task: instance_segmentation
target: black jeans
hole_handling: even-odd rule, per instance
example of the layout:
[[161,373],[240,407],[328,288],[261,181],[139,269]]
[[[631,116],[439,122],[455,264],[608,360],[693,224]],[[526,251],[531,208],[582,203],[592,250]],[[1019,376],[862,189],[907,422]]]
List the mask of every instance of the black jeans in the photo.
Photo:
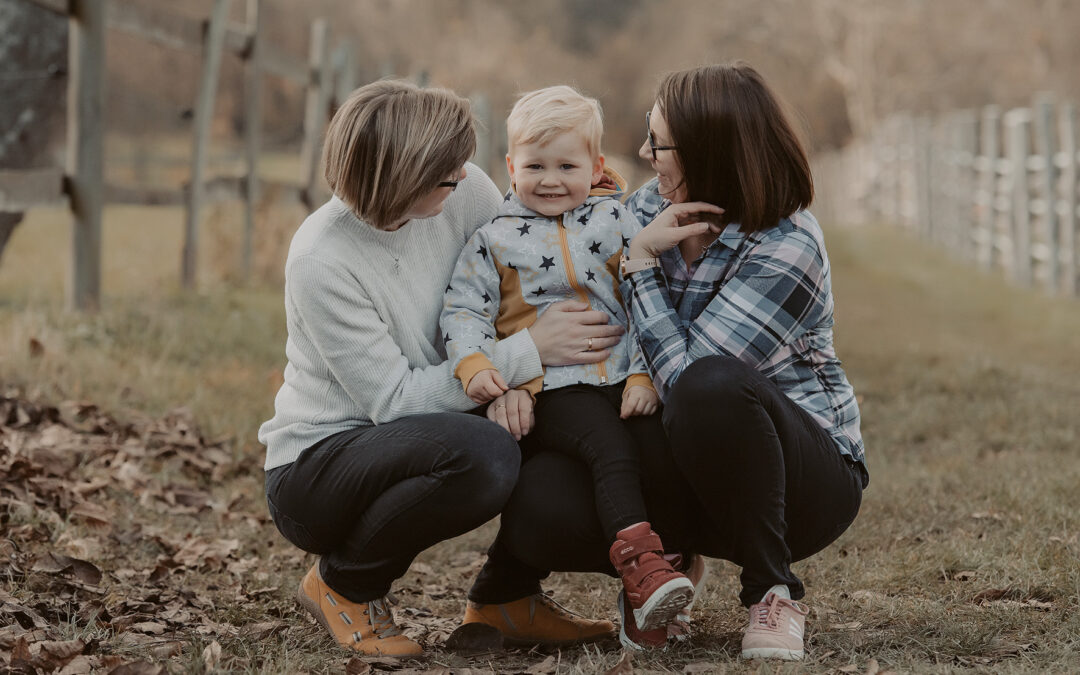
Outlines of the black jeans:
[[[669,443],[641,445],[641,466],[646,507],[653,527],[661,536],[667,550],[726,559],[742,566],[740,599],[745,606],[757,602],[772,585],[787,584],[795,600],[805,595],[803,585],[790,569],[791,563],[819,552],[846,530],[857,514],[867,476],[862,465],[840,455],[832,438],[776,385],[748,365],[729,357],[706,357],[688,366],[671,390],[661,420]],[[504,510],[501,530],[469,597],[478,602],[500,602],[539,590],[539,582],[550,570],[611,572],[603,531],[595,515],[592,481],[583,464],[556,451],[541,447],[524,462],[517,486]]]
[[538,443],[543,447],[559,450],[579,459],[587,466],[592,477],[595,506],[608,545],[615,541],[618,532],[628,526],[648,519],[642,494],[639,463],[639,446],[651,444],[665,445],[665,441],[659,423],[659,416],[619,418],[624,384],[603,386],[580,384],[538,393],[535,411],[536,424],[526,447]]
[[413,416],[376,426],[360,427],[335,434],[305,450],[293,463],[266,472],[266,491],[271,516],[284,537],[303,550],[321,555],[320,572],[330,587],[356,603],[385,596],[394,580],[404,575],[416,554],[437,543],[473,529],[498,515],[514,487],[520,464],[520,450],[508,432],[483,417],[456,412]]

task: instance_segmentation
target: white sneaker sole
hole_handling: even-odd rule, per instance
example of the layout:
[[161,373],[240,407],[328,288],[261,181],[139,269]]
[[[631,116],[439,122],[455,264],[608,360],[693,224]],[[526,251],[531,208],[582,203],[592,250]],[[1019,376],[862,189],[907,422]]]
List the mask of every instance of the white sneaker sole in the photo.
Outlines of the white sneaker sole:
[[683,608],[693,601],[694,593],[694,585],[687,577],[681,577],[669,581],[656,590],[641,607],[633,610],[636,623],[640,630],[646,631],[668,625],[672,622]]
[[802,660],[804,656],[804,650],[792,650],[780,648],[762,648],[743,649],[741,653],[741,658],[746,659],[771,659],[794,660]]

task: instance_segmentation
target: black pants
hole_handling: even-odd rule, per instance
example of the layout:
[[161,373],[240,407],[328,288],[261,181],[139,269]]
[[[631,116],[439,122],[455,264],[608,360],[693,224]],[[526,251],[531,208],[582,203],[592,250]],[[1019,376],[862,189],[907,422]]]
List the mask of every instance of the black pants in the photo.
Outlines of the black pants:
[[385,596],[394,580],[404,575],[415,556],[430,546],[473,529],[495,517],[506,503],[518,476],[521,452],[511,436],[496,424],[474,414],[444,413],[414,416],[375,426],[362,427],[338,433],[305,450],[295,462],[266,472],[266,490],[271,516],[283,536],[301,549],[321,555],[320,572],[330,587],[356,603]]
[[[669,444],[640,446],[643,490],[651,523],[668,549],[729,560],[742,566],[740,599],[745,606],[757,602],[772,585],[786,584],[795,600],[805,595],[802,583],[789,569],[792,562],[811,556],[836,539],[856,517],[867,475],[861,464],[844,459],[827,433],[773,383],[750,367],[731,357],[706,357],[686,368],[670,392],[661,420]],[[595,515],[592,481],[583,464],[557,451],[539,447],[525,462],[513,494],[503,512],[502,527],[486,564],[469,594],[476,602],[502,602],[539,590],[539,582],[550,570],[611,572],[603,531]]]
[[621,402],[624,384],[605,386],[575,385],[543,392],[537,396],[535,429],[525,443],[526,448],[537,445],[561,451],[583,462],[591,473],[596,511],[608,545],[615,541],[617,532],[628,526],[648,519],[642,494],[639,464],[639,446],[653,444],[662,445],[666,443],[659,422],[659,416],[620,418]]

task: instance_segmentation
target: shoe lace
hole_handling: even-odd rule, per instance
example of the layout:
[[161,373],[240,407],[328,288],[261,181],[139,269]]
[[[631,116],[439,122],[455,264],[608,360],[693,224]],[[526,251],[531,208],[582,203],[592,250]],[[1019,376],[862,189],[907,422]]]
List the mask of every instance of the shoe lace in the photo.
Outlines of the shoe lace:
[[401,628],[395,623],[390,606],[398,604],[396,597],[389,593],[383,598],[369,601],[369,616],[372,627],[373,633],[380,638],[402,634]]
[[[533,603],[538,601],[556,613],[565,617],[577,617],[577,615],[557,602],[550,594],[553,591],[547,591],[533,596]],[[530,607],[530,614],[534,614],[535,608]]]
[[771,628],[776,628],[779,622],[781,613],[785,607],[789,607],[799,613],[805,614],[801,606],[797,603],[772,593],[762,602],[754,605],[754,622],[760,625],[765,625]]

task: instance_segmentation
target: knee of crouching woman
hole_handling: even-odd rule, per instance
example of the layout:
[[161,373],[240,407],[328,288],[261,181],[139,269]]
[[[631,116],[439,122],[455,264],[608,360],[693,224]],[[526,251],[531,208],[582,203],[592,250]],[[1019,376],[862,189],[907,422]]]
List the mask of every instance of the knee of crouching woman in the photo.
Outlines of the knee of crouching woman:
[[740,403],[750,391],[749,381],[757,373],[752,367],[733,357],[727,356],[709,356],[697,360],[685,368],[670,390],[665,403],[665,424],[671,419],[704,418],[715,425],[717,415],[723,415],[740,408]]

